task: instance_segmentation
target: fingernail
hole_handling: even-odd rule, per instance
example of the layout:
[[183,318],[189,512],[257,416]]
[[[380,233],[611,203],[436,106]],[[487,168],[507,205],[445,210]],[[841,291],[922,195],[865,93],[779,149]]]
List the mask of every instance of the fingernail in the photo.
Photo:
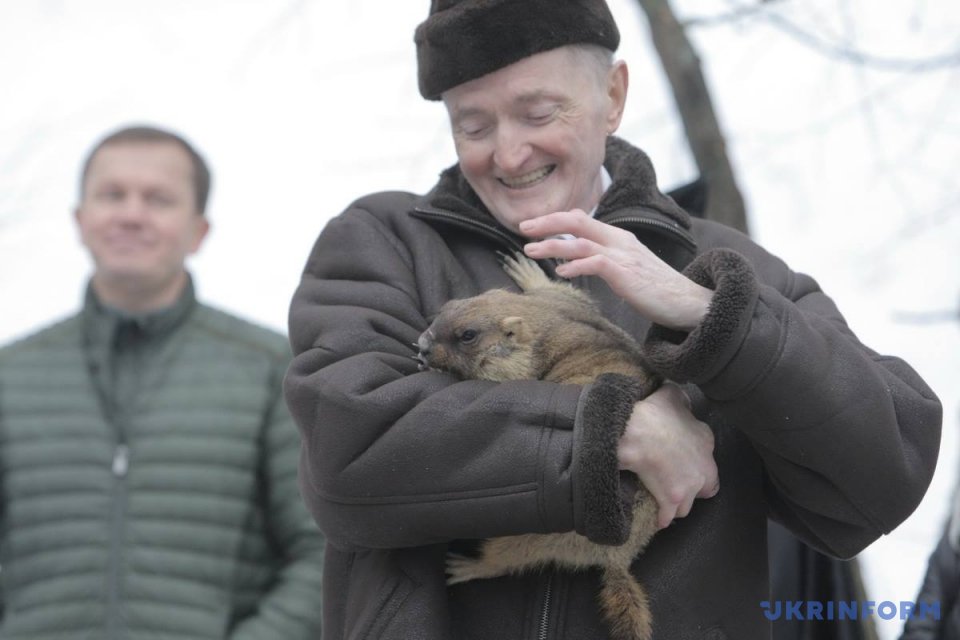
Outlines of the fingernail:
[[531,229],[534,225],[533,226],[533,221],[529,220],[525,220],[520,223],[519,227],[522,231]]

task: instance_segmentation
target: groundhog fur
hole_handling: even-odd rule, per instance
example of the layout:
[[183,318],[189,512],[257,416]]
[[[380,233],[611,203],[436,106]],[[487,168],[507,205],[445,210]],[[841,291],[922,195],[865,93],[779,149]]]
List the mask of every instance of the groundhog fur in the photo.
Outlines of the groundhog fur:
[[[520,294],[498,289],[446,303],[418,341],[420,368],[446,371],[461,378],[497,381],[536,379],[560,383],[587,384],[603,373],[617,373],[638,378],[647,389],[654,389],[660,382],[645,366],[639,345],[630,335],[604,318],[588,295],[566,282],[551,281],[536,263],[519,253],[512,257],[501,254],[502,267],[524,292]],[[655,533],[658,505],[641,484],[634,504],[631,531],[627,542],[619,546],[599,545],[574,532],[558,534],[533,534],[486,539],[481,543],[478,557],[449,554],[447,564],[448,584],[535,570],[551,563],[576,570],[596,566],[603,568],[600,604],[615,640],[650,640],[653,625],[645,591],[630,573],[630,565]]]

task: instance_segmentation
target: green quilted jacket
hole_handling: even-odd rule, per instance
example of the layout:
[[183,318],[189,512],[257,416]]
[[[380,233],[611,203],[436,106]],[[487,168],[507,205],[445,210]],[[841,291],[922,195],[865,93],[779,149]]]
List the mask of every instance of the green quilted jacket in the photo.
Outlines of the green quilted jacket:
[[2,587],[1,639],[296,639],[319,638],[323,540],[300,500],[296,480],[299,440],[279,390],[290,354],[285,338],[198,303],[191,284],[173,309],[142,318],[124,318],[99,306],[91,292],[79,314],[0,350],[0,583]]

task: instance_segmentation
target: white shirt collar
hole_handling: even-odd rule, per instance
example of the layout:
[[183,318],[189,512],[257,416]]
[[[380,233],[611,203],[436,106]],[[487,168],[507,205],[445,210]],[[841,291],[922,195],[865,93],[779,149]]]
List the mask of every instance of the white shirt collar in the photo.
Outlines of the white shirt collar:
[[[602,186],[601,199],[612,183],[612,178],[604,166],[601,166],[601,176]],[[554,236],[550,236],[551,238],[572,239],[575,237],[570,234],[559,234]],[[599,201],[589,213],[589,217],[594,217],[599,206]]]
[[[605,193],[612,184],[612,178],[609,173],[604,166],[601,165],[601,176],[602,186],[601,199]],[[599,206],[599,202],[589,213],[590,217],[594,217]]]

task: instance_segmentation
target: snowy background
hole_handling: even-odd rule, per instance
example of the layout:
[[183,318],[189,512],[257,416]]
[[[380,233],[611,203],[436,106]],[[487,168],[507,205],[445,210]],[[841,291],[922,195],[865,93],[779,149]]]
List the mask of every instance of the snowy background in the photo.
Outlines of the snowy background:
[[[442,106],[418,98],[412,30],[426,15],[428,0],[240,1],[35,0],[2,3],[0,22],[0,342],[7,342],[76,309],[90,267],[72,224],[79,164],[93,141],[117,125],[144,122],[175,128],[195,143],[213,166],[212,235],[191,266],[205,300],[283,331],[286,309],[311,243],[328,218],[365,193],[384,189],[425,190],[455,158]],[[917,368],[945,402],[945,420],[941,459],[932,488],[914,516],[862,555],[871,596],[877,600],[912,600],[942,523],[957,475],[960,362],[960,257],[960,182],[956,177],[960,147],[960,5],[953,0],[768,2],[763,13],[729,0],[682,0],[675,3],[680,15],[702,19],[691,33],[700,54],[747,202],[754,237],[798,270],[812,273],[838,303],[863,341],[880,351],[902,355]],[[631,66],[631,95],[621,135],[651,153],[665,189],[696,177],[675,111],[647,37],[644,18],[632,0],[610,0],[624,38],[618,55]],[[881,624],[882,638],[895,638],[900,623]]]

